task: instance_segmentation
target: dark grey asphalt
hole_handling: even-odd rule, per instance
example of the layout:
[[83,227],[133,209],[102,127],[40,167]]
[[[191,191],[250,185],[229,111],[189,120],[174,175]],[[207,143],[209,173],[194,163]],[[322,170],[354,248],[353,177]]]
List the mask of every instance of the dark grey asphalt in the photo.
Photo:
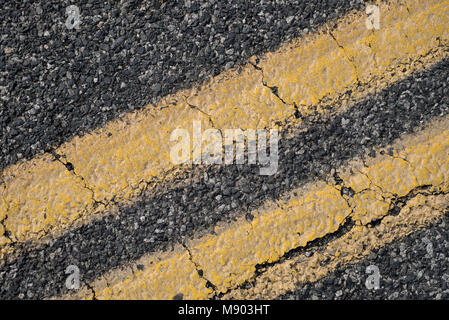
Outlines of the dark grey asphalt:
[[[418,231],[403,239],[394,242],[374,252],[361,262],[340,268],[325,278],[313,283],[298,284],[297,290],[288,293],[279,297],[279,299],[311,299],[315,300],[322,299],[328,300],[333,299],[373,299],[377,300],[424,299],[449,299],[449,211],[444,219],[428,228]],[[367,277],[366,268],[371,265],[379,267],[380,281],[380,288],[376,290],[368,289],[365,284]]]
[[[30,158],[43,151],[47,152],[73,136],[103,125],[120,114],[140,108],[168,94],[201,82],[225,69],[242,64],[252,55],[274,50],[280,43],[299,36],[308,30],[314,30],[325,21],[342,15],[351,9],[364,9],[367,0],[323,0],[308,2],[301,0],[290,1],[210,0],[167,1],[154,0],[142,1],[132,0],[114,1],[80,0],[75,2],[67,0],[3,0],[0,9],[0,170],[22,158]],[[80,8],[81,20],[79,31],[66,29],[65,23],[68,17],[65,10],[72,2]]]
[[[449,60],[445,60],[430,69],[413,75],[366,99],[344,113],[324,118],[313,116],[304,119],[304,127],[308,129],[297,133],[291,138],[280,139],[279,152],[279,170],[274,176],[260,176],[257,167],[239,166],[214,166],[206,168],[195,168],[195,171],[185,173],[196,182],[188,182],[180,176],[173,182],[167,181],[162,185],[144,193],[133,206],[120,209],[119,213],[99,220],[72,231],[44,246],[36,248],[15,244],[15,254],[0,262],[0,298],[40,298],[64,293],[65,268],[71,264],[78,265],[85,280],[92,280],[110,269],[138,258],[144,254],[169,246],[175,242],[179,242],[196,232],[207,232],[219,221],[229,221],[238,214],[243,214],[267,200],[277,198],[305,181],[316,178],[326,179],[333,168],[337,169],[350,159],[361,155],[375,147],[387,146],[392,140],[407,132],[418,130],[429,120],[449,114]],[[286,130],[297,132],[298,127]]]

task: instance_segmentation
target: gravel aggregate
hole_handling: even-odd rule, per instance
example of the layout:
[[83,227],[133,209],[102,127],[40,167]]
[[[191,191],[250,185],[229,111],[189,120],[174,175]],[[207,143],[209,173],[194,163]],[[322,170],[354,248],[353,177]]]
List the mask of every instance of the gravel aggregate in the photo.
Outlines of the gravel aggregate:
[[[123,114],[143,107],[166,95],[202,82],[226,69],[244,64],[249,57],[276,49],[281,43],[315,30],[327,20],[342,16],[351,9],[364,10],[366,0],[323,0],[308,2],[301,0],[290,1],[270,0],[257,1],[241,0],[220,1],[214,0],[150,0],[146,1],[130,0],[112,1],[82,0],[76,1],[80,16],[79,28],[69,29],[66,25],[68,18],[66,8],[73,3],[68,0],[3,0],[0,10],[0,170],[24,158],[29,159],[42,152],[47,152],[74,136],[88,132]],[[76,20],[69,20],[69,26]]]

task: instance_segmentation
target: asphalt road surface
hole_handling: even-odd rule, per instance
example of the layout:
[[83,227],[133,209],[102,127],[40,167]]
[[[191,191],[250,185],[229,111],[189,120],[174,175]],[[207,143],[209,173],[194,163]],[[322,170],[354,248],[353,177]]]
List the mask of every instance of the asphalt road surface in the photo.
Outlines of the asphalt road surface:
[[[447,299],[449,295],[448,211],[449,177],[449,31],[445,23],[449,17],[449,1],[378,1],[383,21],[380,30],[365,29],[366,7],[373,1],[215,1],[127,0],[110,3],[94,0],[76,1],[77,13],[66,11],[72,1],[5,1],[0,8],[0,289],[0,299],[43,299],[48,298],[111,299],[228,299]],[[189,126],[199,116],[220,133],[232,124],[244,129],[267,129],[276,127],[279,132],[277,171],[272,175],[260,175],[260,165],[169,165],[169,132],[181,125]],[[332,254],[332,264],[319,259],[342,240],[356,251],[340,256]],[[80,287],[74,290],[66,285],[69,264],[81,272]],[[367,288],[367,266],[375,266],[379,272],[379,289]],[[380,230],[373,241],[359,248],[363,235]]]

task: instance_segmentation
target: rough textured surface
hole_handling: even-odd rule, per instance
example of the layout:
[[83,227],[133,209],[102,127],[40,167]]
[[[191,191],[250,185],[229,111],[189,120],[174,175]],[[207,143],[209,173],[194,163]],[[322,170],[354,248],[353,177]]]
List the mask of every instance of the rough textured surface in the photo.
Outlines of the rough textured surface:
[[[360,262],[338,267],[323,279],[310,283],[298,283],[296,288],[278,297],[280,299],[372,299],[376,300],[417,299],[449,299],[449,291],[447,283],[449,277],[448,270],[449,262],[448,251],[449,241],[448,236],[449,232],[449,214],[448,207],[449,199],[445,198],[441,207],[436,209],[431,199],[427,204],[423,203],[413,209],[409,209],[408,215],[414,210],[421,219],[433,211],[434,215],[439,217],[438,221],[424,229],[416,230],[411,234],[388,245],[374,248],[369,244],[371,250],[366,253],[366,257]],[[366,288],[365,281],[370,274],[366,272],[366,268],[371,265],[379,267],[380,283],[380,288],[376,290]],[[398,232],[393,229],[387,231]]]
[[45,155],[38,160],[34,159],[24,165],[19,165],[9,172],[4,184],[0,186],[2,197],[0,201],[0,220],[3,220],[8,230],[8,237],[13,241],[25,241],[42,237],[52,231],[52,227],[56,225],[71,225],[87,212],[94,211],[95,204],[92,193],[85,185],[81,179],[75,176],[50,155]]
[[[449,194],[432,194],[434,190],[430,189],[411,194],[396,210],[391,210],[389,215],[367,225],[356,225],[352,223],[348,223],[341,227],[338,232],[312,242],[305,246],[292,251],[275,263],[260,265],[257,269],[255,277],[220,298],[225,299],[250,299],[301,298],[323,298],[320,291],[324,287],[330,285],[329,278],[335,276],[334,271],[347,269],[351,273],[351,264],[372,258],[371,253],[386,254],[390,243],[400,241],[415,232],[434,226],[443,220],[447,220],[447,210],[449,206]],[[361,292],[366,289],[364,281],[368,275],[364,274],[363,281],[357,284],[357,291]],[[298,296],[290,294],[298,288]],[[327,297],[331,297],[328,290],[324,290]],[[343,281],[342,290],[346,286]]]
[[[344,248],[338,249],[338,256],[344,253],[352,259],[364,252],[360,250],[360,244],[367,242],[371,246],[382,246],[382,240],[370,243],[365,234],[369,226],[392,215],[412,199],[418,200],[435,195],[427,204],[431,209],[440,206],[440,211],[448,208],[443,203],[449,199],[449,132],[445,129],[449,124],[449,117],[445,121],[433,123],[427,129],[412,137],[405,137],[390,147],[407,151],[404,157],[412,159],[405,168],[398,164],[395,157],[385,154],[371,159],[366,168],[368,172],[373,172],[385,182],[374,193],[375,197],[363,199],[367,203],[372,203],[371,208],[377,204],[377,198],[382,198],[387,205],[368,211],[357,202],[351,201],[359,192],[348,195],[343,190],[353,190],[352,185],[335,175],[335,181],[330,180],[327,184],[321,181],[293,190],[274,203],[269,202],[259,209],[249,212],[249,221],[243,217],[230,224],[215,227],[213,234],[186,241],[184,247],[202,279],[212,288],[205,297],[218,296],[231,290],[246,282],[254,280],[261,265],[275,264],[294,251],[308,247],[310,243],[342,230],[349,220],[355,227],[350,237],[346,234]],[[160,292],[149,294],[146,285],[136,287],[125,279],[113,285],[116,295],[131,298],[142,295],[149,297],[172,296],[177,294],[174,288],[168,287]],[[399,218],[395,218],[394,222],[409,225],[401,234],[408,233],[414,230],[412,226],[421,224],[426,215],[404,214]],[[357,177],[361,174],[356,167],[350,165],[339,170],[355,172],[347,181],[358,181]],[[385,230],[385,241],[392,239],[389,230]],[[311,268],[305,271],[312,277],[318,277]],[[113,278],[121,277],[121,271],[112,271]],[[401,233],[396,230],[390,230],[395,237],[399,237]],[[399,180],[387,179],[390,175],[403,178]],[[143,277],[137,281],[144,283],[151,282]],[[422,158],[431,160],[420,166]],[[181,272],[183,276],[190,277],[190,273]],[[396,195],[388,199],[387,192]],[[194,294],[193,292],[179,291],[183,294]],[[410,180],[416,181],[416,185],[409,185]],[[95,282],[91,287],[97,292]],[[392,170],[383,170],[379,168],[389,168]],[[372,188],[371,183],[365,190]],[[283,283],[287,287],[292,283]],[[313,267],[318,268],[318,261]],[[391,223],[386,219],[389,228]],[[405,195],[400,194],[405,189]]]
[[0,101],[3,106],[0,110],[0,169],[23,158],[29,158],[42,151],[47,151],[73,136],[103,125],[120,114],[141,108],[161,97],[201,82],[233,66],[241,65],[252,55],[274,50],[282,43],[315,29],[326,21],[340,16],[352,9],[364,9],[365,0],[322,0],[307,4],[303,1],[209,1],[201,0],[179,1],[116,1],[112,3],[94,0],[77,1],[76,5],[80,8],[81,20],[79,31],[66,29],[66,7],[73,3],[69,0],[21,1],[7,0],[2,2],[0,13]]
[[[290,138],[280,140],[280,161],[278,174],[271,176],[260,176],[255,168],[242,166],[212,167],[194,172],[171,189],[164,189],[153,195],[154,190],[149,190],[136,204],[123,208],[117,213],[90,223],[36,248],[25,247],[18,244],[14,247],[16,251],[1,261],[0,274],[5,285],[0,288],[1,297],[12,298],[26,292],[31,284],[34,297],[48,296],[64,292],[64,270],[67,264],[75,264],[79,266],[86,281],[91,281],[111,269],[141,257],[145,254],[164,248],[170,243],[177,241],[185,242],[185,238],[203,230],[210,230],[219,221],[232,221],[232,217],[245,214],[268,200],[277,199],[306,181],[315,177],[325,178],[331,174],[333,168],[340,168],[347,160],[361,155],[368,151],[368,155],[374,156],[372,148],[386,146],[406,132],[412,132],[431,119],[448,113],[448,62],[444,61],[431,69],[416,74],[357,104],[348,111],[328,119],[312,119],[306,130],[290,134]],[[13,277],[19,268],[22,277]],[[416,102],[410,103],[410,97],[415,97]]]
[[[405,166],[395,158],[384,154],[367,160],[363,172],[351,164],[338,169],[336,173],[336,186],[319,183],[303,186],[282,197],[273,204],[250,213],[253,218],[248,224],[241,220],[214,236],[205,237],[187,244],[191,249],[193,260],[204,269],[204,274],[217,288],[217,293],[224,292],[252,278],[258,264],[269,263],[279,260],[284,254],[296,248],[301,247],[314,240],[335,232],[348,218],[357,225],[366,225],[384,217],[400,202],[421,188],[430,188],[436,194],[449,193],[449,131],[445,130],[449,125],[449,117],[442,123],[435,123],[433,127],[420,133],[415,139],[401,139],[401,144],[408,148],[404,152]],[[360,180],[360,175],[368,177],[370,184],[360,192],[353,191],[361,186],[350,182]],[[338,171],[354,172],[347,180],[339,178]],[[373,191],[361,200],[357,197],[369,190]],[[398,149],[399,145],[393,144],[392,149]]]
[[98,299],[102,300],[117,299],[121,299],[144,300],[148,299],[159,300],[169,300],[175,298],[176,296],[180,299],[205,299],[212,293],[212,289],[208,285],[201,272],[191,260],[189,252],[184,249],[181,245],[177,245],[173,248],[165,252],[158,252],[149,256],[145,256],[136,261],[133,265],[124,267],[118,270],[114,270],[106,274],[92,283],[86,288],[74,291],[64,297],[64,299]]
[[433,1],[403,1],[397,5],[384,3],[380,4],[381,28],[375,31],[362,27],[367,15],[363,12],[353,13],[325,26],[321,32],[312,34],[312,39],[305,37],[283,46],[278,52],[271,52],[257,65],[262,69],[266,86],[277,88],[277,93],[282,100],[291,105],[296,104],[300,111],[325,99],[330,103],[341,95],[344,89],[356,91],[356,86],[367,83],[374,85],[379,89],[383,88],[382,82],[389,78],[398,78],[410,68],[409,66],[395,67],[409,60],[411,54],[416,57],[425,56],[440,43],[449,41],[449,2],[435,0]]
[[[268,177],[258,175],[258,168],[244,166],[199,168],[169,177],[153,188],[153,181],[142,181],[136,175],[122,176],[117,188],[108,190],[95,189],[89,181],[107,181],[116,183],[115,177],[100,170],[101,166],[89,164],[93,159],[88,155],[82,165],[75,163],[65,154],[52,153],[53,160],[45,156],[57,170],[47,170],[46,181],[67,181],[66,186],[75,185],[83,191],[74,204],[91,206],[101,214],[95,221],[46,238],[40,243],[31,243],[14,235],[40,233],[41,229],[23,228],[21,217],[2,214],[0,225],[3,258],[0,262],[1,296],[5,298],[40,298],[64,293],[65,267],[69,264],[79,265],[90,296],[96,296],[97,291],[90,286],[104,275],[115,283],[112,287],[107,280],[98,286],[104,297],[111,294],[140,297],[139,289],[148,292],[148,282],[159,288],[162,283],[152,272],[160,267],[171,271],[165,274],[173,286],[170,293],[158,292],[153,294],[165,297],[178,296],[185,290],[188,297],[201,297],[222,292],[257,275],[259,264],[271,264],[315,238],[340,232],[353,222],[358,227],[373,225],[388,215],[394,215],[411,197],[447,193],[447,125],[422,141],[418,139],[411,146],[388,148],[391,142],[408,132],[420,136],[423,123],[437,123],[448,116],[448,60],[444,60],[425,71],[418,67],[410,74],[406,69],[403,76],[389,78],[399,82],[370,91],[362,99],[350,89],[333,101],[321,101],[317,107],[330,111],[303,113],[299,105],[287,103],[279,93],[279,87],[266,83],[264,70],[256,59],[243,72],[252,67],[254,76],[246,83],[256,95],[262,92],[279,106],[281,119],[285,110],[295,119],[282,133],[280,149],[281,163],[276,175]],[[31,201],[29,206],[14,201],[12,191],[21,192],[11,175],[2,173],[0,208],[7,212],[25,207],[22,215],[25,219],[28,208],[33,208],[46,219],[43,203]],[[428,48],[406,63],[436,62],[446,55],[447,44],[444,38],[436,38],[423,32],[418,38],[419,45]],[[296,217],[298,203],[309,216],[317,209],[325,219],[299,219],[292,226],[282,227],[281,240],[264,230],[266,224],[288,224],[289,219],[278,219],[281,215]],[[305,199],[288,198],[289,194],[316,178],[326,180],[331,185]],[[353,54],[359,51],[357,46],[349,53],[334,34],[329,34],[334,42],[329,52],[352,65],[356,78],[360,79]],[[229,253],[233,243],[241,243],[243,239],[257,239],[256,246],[261,254],[249,257],[244,250],[249,245],[242,245],[241,257]],[[208,119],[210,125],[214,127],[213,108],[204,111],[202,106],[191,105],[189,98],[177,108],[188,113],[196,113]],[[431,1],[427,8],[437,11],[434,15],[414,17],[414,23],[444,21],[444,8]],[[134,167],[150,176],[154,175],[151,165],[139,160],[128,166],[124,162],[128,157],[126,152],[118,156],[117,161],[129,169]],[[110,204],[116,204],[115,193],[137,196],[137,202],[130,205],[122,203],[112,212],[102,210]],[[175,246],[175,256],[156,263],[147,259],[152,253]],[[64,210],[72,210],[71,203],[50,193],[50,200]],[[130,129],[130,135],[111,139],[115,141],[144,139],[139,145],[152,144]],[[236,236],[225,229],[213,229],[218,224],[231,222],[237,218]],[[326,217],[330,199],[338,200],[341,210]],[[193,236],[200,237],[209,234],[206,246],[185,240]],[[353,157],[359,157],[359,163],[347,175],[344,169]],[[354,81],[354,76],[348,76],[350,88],[355,85],[358,92],[368,84]],[[261,206],[275,200],[280,207],[267,212]],[[189,274],[175,274],[179,266],[185,266]],[[97,147],[113,157],[115,153],[106,146]],[[90,171],[89,180],[78,172],[85,168]],[[31,182],[31,190],[48,193]],[[4,55],[14,54],[12,48],[5,48]],[[224,244],[223,255],[214,254]],[[231,78],[230,83],[230,89],[238,87]],[[351,219],[341,226],[344,220],[351,212]],[[388,161],[380,164],[374,160],[380,158]],[[115,273],[117,267],[129,273]],[[144,278],[135,277],[135,268]],[[311,68],[318,75],[324,70]],[[66,78],[74,80],[71,70]],[[212,80],[208,85],[221,87]],[[339,83],[339,73],[332,73]],[[149,123],[140,122],[142,130]],[[398,45],[406,51],[411,47]],[[271,247],[264,251],[267,241]],[[65,223],[72,224],[71,216]],[[50,218],[46,227],[53,225]],[[49,229],[41,228],[45,235]],[[271,122],[267,117],[262,123]],[[25,124],[20,117],[19,125]],[[398,73],[397,65],[392,71]],[[343,91],[344,85],[336,87]],[[143,263],[135,265],[140,258]],[[29,93],[24,87],[21,92]],[[319,91],[318,96],[327,94]]]
[[[359,33],[365,15],[358,13],[343,18],[329,31],[330,25],[323,26],[319,35],[312,34],[302,37],[302,43],[290,44],[260,61],[259,66],[249,64],[237,70],[232,70],[214,78],[197,90],[183,91],[163,99],[156,105],[109,123],[105,127],[80,137],[76,137],[55,150],[52,155],[60,162],[59,172],[67,168],[75,175],[72,184],[79,181],[85,188],[84,193],[92,195],[80,203],[77,193],[68,193],[61,186],[67,179],[63,175],[60,180],[46,176],[58,163],[49,163],[48,155],[7,168],[3,173],[4,179],[9,180],[3,193],[8,208],[3,216],[8,216],[7,226],[13,240],[18,241],[36,240],[48,232],[58,233],[86,221],[101,209],[109,209],[116,203],[132,201],[134,197],[150,186],[167,181],[169,173],[176,167],[170,160],[170,133],[177,128],[183,128],[191,132],[193,120],[201,120],[203,131],[212,127],[220,129],[258,129],[288,124],[308,123],[303,119],[318,112],[325,116],[343,111],[366,96],[429,66],[448,55],[449,32],[440,29],[448,22],[449,16],[441,13],[449,7],[446,2],[427,7],[423,2],[413,2],[412,13],[399,6],[382,7],[383,11],[388,12],[382,29],[373,34]],[[347,45],[353,56],[348,62],[346,50],[341,48],[333,38],[333,33],[354,39],[354,45]],[[24,219],[24,216],[41,217],[46,208],[52,217],[55,210],[60,215],[58,219]],[[377,56],[367,68],[363,68],[350,60],[364,61],[372,56]],[[399,37],[396,31],[399,23],[406,24],[410,32]],[[32,192],[42,184],[42,191],[50,190],[52,194],[48,197],[39,192]],[[438,25],[426,31],[415,32],[431,23]],[[389,50],[382,53],[370,48],[375,45]],[[273,75],[276,86],[267,83]],[[17,221],[28,222],[25,226],[15,225]],[[398,39],[408,45],[396,46]],[[397,16],[402,18],[388,22],[389,18]],[[279,97],[279,92],[292,95]],[[297,101],[288,105],[284,100]],[[310,100],[299,99],[298,94]],[[436,34],[440,35],[438,43],[435,39]],[[289,92],[293,88],[302,92]],[[64,206],[57,205],[64,199]]]
[[216,234],[189,241],[185,244],[190,248],[193,260],[203,269],[205,277],[216,287],[216,293],[225,292],[249,279],[254,275],[257,264],[276,261],[285,253],[294,248],[302,246],[315,239],[336,231],[339,227],[351,213],[351,209],[337,189],[323,182],[319,182],[300,189],[295,189],[288,196],[289,200],[281,200],[275,203],[267,203],[262,208],[250,212],[251,221],[245,221],[245,218],[241,218],[225,228],[215,228]]

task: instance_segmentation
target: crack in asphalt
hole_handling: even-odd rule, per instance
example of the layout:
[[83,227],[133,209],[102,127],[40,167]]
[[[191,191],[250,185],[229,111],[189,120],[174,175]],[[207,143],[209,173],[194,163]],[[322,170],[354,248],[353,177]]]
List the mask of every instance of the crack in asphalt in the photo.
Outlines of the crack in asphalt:
[[[261,73],[261,82],[263,86],[271,90],[269,91],[280,101],[285,105],[290,106],[294,105],[286,102],[283,98],[281,98],[278,91],[279,87],[277,86],[269,86],[265,80],[264,70],[259,65],[258,67],[259,58],[256,58],[256,59],[255,63],[254,63],[250,61],[248,63]],[[296,104],[294,104],[296,108],[297,108]]]
[[96,293],[94,287],[89,284],[88,282],[84,282],[85,285],[87,289],[91,291],[93,295],[92,299],[90,300],[97,300]]
[[215,292],[217,292],[217,288],[210,280],[206,278],[204,274],[204,270],[194,259],[190,249],[185,243],[181,243],[181,244],[188,253],[189,257],[189,261],[194,265],[195,269],[197,272],[199,277],[206,281],[205,286],[206,288],[210,288],[211,289]]
[[313,249],[319,248],[324,246],[328,243],[332,241],[341,237],[351,230],[355,224],[350,215],[348,215],[336,231],[327,234],[323,236],[310,241],[305,244],[306,245],[296,247],[288,251],[281,256],[278,260],[271,262],[263,262],[255,265],[255,269],[254,276],[235,287],[227,289],[225,292],[218,293],[211,298],[213,300],[220,299],[235,290],[247,289],[253,285],[257,279],[259,277],[267,271],[271,267],[282,263],[287,260],[292,259],[303,253],[309,252],[313,252]]
[[60,163],[72,174],[77,178],[80,179],[83,185],[84,186],[82,187],[91,192],[91,197],[94,203],[93,205],[95,209],[97,207],[102,204],[105,208],[110,206],[109,204],[111,203],[115,205],[117,205],[118,204],[113,201],[113,199],[104,201],[102,200],[97,200],[96,197],[94,189],[89,185],[84,177],[76,172],[76,170],[72,162],[68,161],[65,162],[60,159],[62,158],[67,159],[66,155],[62,155],[58,154],[54,151],[50,154],[54,157],[54,161],[56,161]]
[[360,84],[360,78],[358,68],[355,62],[353,57],[352,57],[348,54],[346,49],[340,44],[330,29],[328,32],[330,36],[334,41],[338,47],[342,50],[345,56],[347,61],[350,63],[354,70],[356,76],[357,82],[357,86],[361,85]]
[[[2,66],[5,76],[5,85],[0,87],[3,98],[13,111],[2,120],[6,142],[0,153],[0,168],[18,162],[18,154],[28,159],[40,152],[61,144],[77,134],[89,132],[104,125],[107,121],[141,108],[149,102],[155,102],[179,90],[188,89],[205,82],[211,77],[235,66],[243,66],[251,56],[276,50],[281,44],[316,30],[329,21],[335,20],[354,10],[362,11],[369,1],[361,0],[348,2],[328,0],[308,5],[301,2],[282,2],[271,0],[249,5],[244,1],[230,1],[226,3],[194,0],[185,3],[181,1],[164,1],[164,5],[155,5],[150,1],[135,3],[131,1],[121,1],[105,6],[98,1],[81,1],[78,5],[84,8],[82,30],[75,35],[60,22],[65,20],[61,12],[66,8],[63,2],[30,5],[26,2],[7,1],[2,8],[3,19],[2,26],[8,39]],[[49,112],[36,112],[49,103],[51,107]],[[25,125],[14,123],[25,116]],[[18,130],[24,139],[15,139]],[[113,22],[118,15],[122,23]],[[22,30],[19,40],[17,30]],[[39,126],[27,126],[36,122]],[[139,16],[134,14],[138,7]],[[38,22],[39,29],[34,28]],[[43,115],[45,122],[40,121]]]
[[[3,236],[5,236],[10,242],[6,244],[6,246],[13,247],[15,244],[17,240],[13,239],[13,235],[11,231],[9,229],[6,224],[6,222],[8,218],[8,214],[5,214],[5,216],[0,222],[0,223],[3,227],[4,231]],[[10,208],[10,204],[7,200],[5,196],[5,195],[7,188],[7,179],[3,180],[3,177],[1,177],[3,181],[2,182],[3,185],[4,183],[4,187],[1,193],[2,198],[6,206],[6,212],[8,213]]]
[[11,232],[6,225],[6,222],[8,218],[8,215],[5,215],[5,216],[0,222],[4,230],[3,235],[4,236],[9,240],[12,241],[6,245],[8,245],[11,246],[12,244],[13,246],[16,241],[15,240],[11,238],[12,234]]
[[[352,92],[361,87],[368,89],[372,88],[371,83],[375,83],[379,81],[385,80],[383,74],[379,75],[371,75],[367,81],[361,82],[359,74],[358,67],[353,58],[348,55],[345,48],[341,45],[333,34],[331,30],[327,30],[327,32],[331,38],[343,52],[345,56],[355,71],[357,82],[355,85],[351,85],[345,92],[339,93],[333,98],[328,94],[319,99],[319,101],[312,107],[315,111],[319,107],[329,103],[338,103],[351,97]],[[389,67],[386,71],[394,74],[405,67],[412,67],[417,64],[422,64],[425,59],[432,57],[440,53],[446,54],[449,53],[449,41],[442,41],[438,38],[438,44],[436,48],[432,48],[425,52],[411,58],[407,62],[401,61],[397,62],[394,66]],[[308,117],[303,117],[295,100],[291,104],[279,95],[279,91],[280,85],[269,86],[265,76],[263,68],[259,66],[259,58],[256,58],[255,62],[249,61],[247,62],[262,74],[262,84],[266,87],[284,104],[295,107],[294,118],[304,120]],[[377,67],[376,55],[376,51],[373,50],[374,56],[373,60]],[[373,86],[376,93],[378,92],[377,86]],[[288,125],[288,120],[287,118],[284,125]],[[371,49],[371,42],[367,44]]]
[[[115,195],[110,199],[97,200],[94,189],[90,186],[88,184],[85,178],[76,172],[72,162],[68,160],[65,162],[60,159],[62,158],[67,159],[65,155],[59,155],[53,148],[49,153],[70,172],[76,177],[81,180],[85,189],[90,191],[91,193],[94,208],[96,208],[100,205],[104,205],[105,210],[113,206],[118,206],[121,200],[115,198]],[[278,86],[269,86],[266,81],[264,71],[258,64],[259,58],[257,58],[255,63],[249,62],[255,69],[261,72],[262,80],[262,85],[270,89],[271,93],[284,104],[290,106],[294,106],[295,110],[294,115],[296,119],[306,120],[307,117],[303,117],[295,101],[291,104],[287,102],[279,95]],[[169,171],[161,174],[162,178],[161,180],[154,176],[151,180],[143,179],[137,184],[138,188],[140,189],[139,195],[141,195],[148,190],[149,186],[164,182]],[[440,49],[446,52],[449,48],[449,43],[440,41],[438,48],[431,49],[425,53],[420,55],[421,59],[425,58],[436,53]],[[189,103],[187,97],[186,102],[190,107],[207,116],[211,125],[222,133],[221,129],[216,127],[211,116],[196,106]],[[349,90],[340,94],[333,100],[337,102],[342,101],[345,96],[351,95],[351,91]],[[398,63],[395,69],[401,68],[401,65],[409,65],[420,62],[420,59],[415,59],[408,64],[402,63]],[[326,95],[313,107],[316,108],[329,99]],[[361,85],[369,87],[374,78],[365,83],[361,83],[358,80],[357,88]],[[346,50],[338,42],[330,30],[329,32],[331,37],[342,50]],[[39,235],[43,233],[43,236],[39,236],[38,238],[44,237],[49,234],[49,230],[43,230],[43,232],[33,233]],[[291,122],[289,118],[284,121],[286,126]],[[85,208],[83,213],[79,214],[83,216],[87,213],[87,208]],[[308,124],[310,125],[315,122],[320,122],[316,119]],[[142,183],[146,186],[143,188],[139,188]],[[355,69],[357,69],[352,59],[351,61]]]
[[188,99],[186,99],[186,102],[188,106],[192,109],[196,110],[201,113],[207,117],[211,126],[219,131],[222,135],[223,137],[223,133],[220,127],[219,129],[215,124],[211,116],[200,108],[199,107],[188,102]]

